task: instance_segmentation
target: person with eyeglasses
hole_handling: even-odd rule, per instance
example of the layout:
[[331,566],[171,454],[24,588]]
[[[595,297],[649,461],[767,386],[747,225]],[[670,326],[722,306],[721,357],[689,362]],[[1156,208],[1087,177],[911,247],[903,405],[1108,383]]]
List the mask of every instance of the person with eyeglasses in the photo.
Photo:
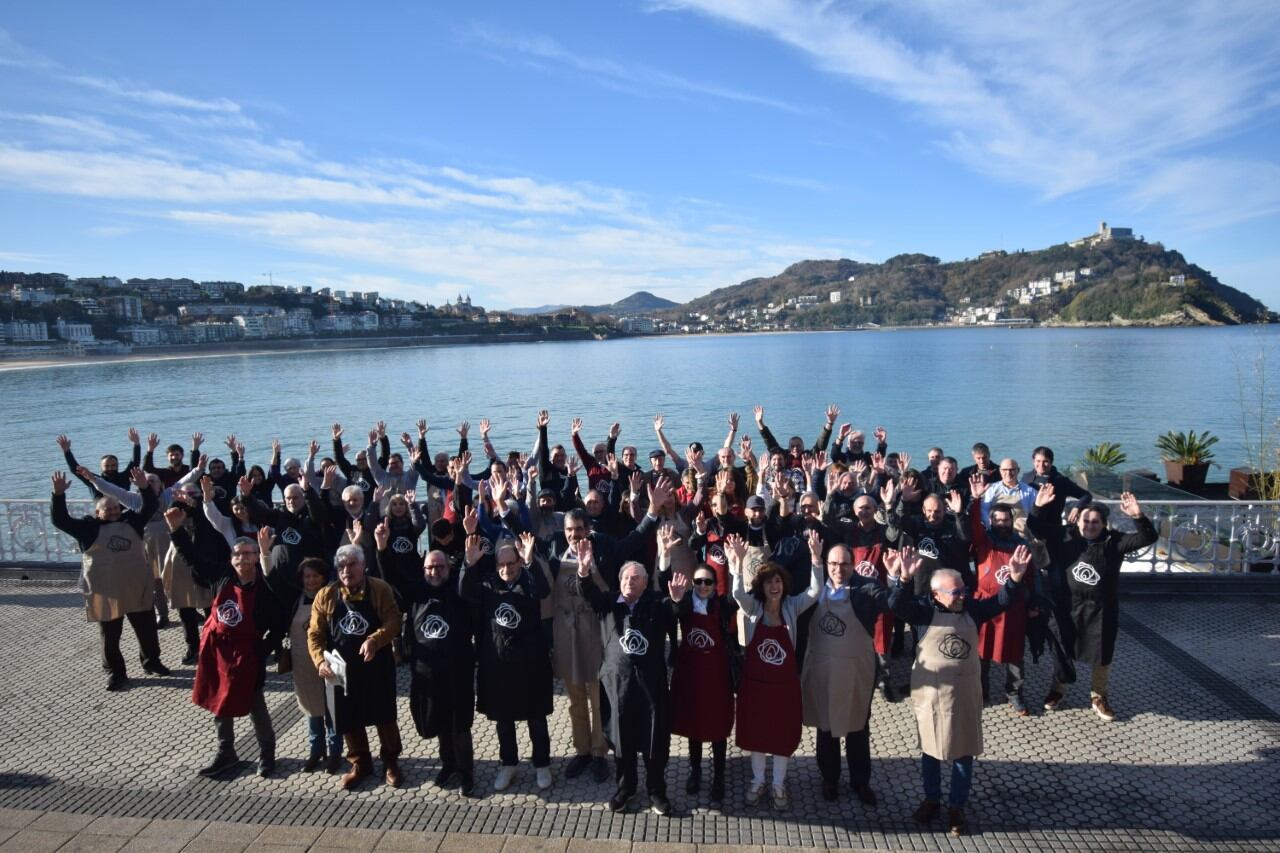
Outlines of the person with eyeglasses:
[[1020,468],[1016,460],[1009,458],[1001,459],[998,471],[1001,480],[993,483],[983,483],[981,490],[977,493],[980,497],[981,517],[983,524],[988,524],[988,516],[992,507],[998,504],[1008,505],[1016,508],[1016,517],[1025,518],[1030,512],[1035,502],[1036,488],[1019,480]]
[[477,608],[478,649],[477,709],[496,724],[500,765],[492,786],[496,792],[508,790],[515,778],[520,761],[515,723],[526,722],[530,740],[537,787],[543,791],[554,784],[550,768],[550,739],[547,720],[553,709],[553,679],[547,632],[543,629],[541,603],[552,594],[545,560],[536,553],[536,538],[526,534],[518,541],[506,539],[491,547],[478,533],[477,513],[472,507],[464,514],[463,525],[467,538],[459,589],[462,598]]
[[816,728],[816,756],[822,779],[822,791],[825,801],[837,800],[840,774],[840,740],[844,739],[851,786],[861,803],[874,807],[879,800],[870,785],[871,765],[869,717],[876,682],[877,660],[873,639],[879,615],[889,611],[888,590],[875,579],[856,574],[853,551],[847,545],[837,544],[830,548],[825,557],[827,580],[814,608],[809,612],[808,637],[801,675],[804,724]]
[[900,618],[920,627],[921,635],[916,647],[911,680],[911,704],[916,720],[921,753],[921,774],[925,797],[913,816],[918,823],[928,826],[941,810],[941,761],[951,761],[952,769],[948,800],[947,826],[952,837],[963,834],[966,824],[964,811],[972,783],[975,757],[983,752],[981,666],[977,656],[979,626],[996,617],[1023,595],[1018,585],[1031,566],[1031,551],[1022,545],[1010,555],[1009,572],[996,597],[972,598],[958,571],[940,568],[931,576],[929,596],[913,596],[910,584],[922,562],[912,547],[888,553],[886,560],[890,581],[889,605]]
[[191,701],[213,714],[218,745],[214,760],[198,772],[203,776],[217,776],[239,764],[234,742],[234,718],[250,715],[260,750],[257,773],[264,778],[274,772],[276,739],[263,691],[268,657],[279,645],[288,628],[287,606],[267,580],[260,566],[260,553],[271,548],[272,532],[267,527],[259,530],[257,540],[243,537],[233,542],[229,560],[212,558],[197,548],[183,523],[190,510],[177,502],[163,513],[171,534],[172,545],[190,566],[196,582],[209,588],[212,594],[211,612],[203,627]]
[[[721,808],[724,796],[727,741],[734,725],[734,704],[731,661],[741,658],[736,619],[737,606],[730,597],[719,592],[718,573],[709,565],[701,563],[693,568],[691,586],[694,595],[684,595],[674,604],[682,639],[677,653],[671,682],[672,712],[672,733],[687,738],[690,767],[685,791],[693,797],[701,791],[703,746],[710,741],[712,749],[712,774],[709,795],[712,808]],[[680,541],[671,531],[659,531],[659,574],[672,580],[671,551]]]
[[325,658],[325,651],[339,653],[346,666],[346,686],[332,685],[335,730],[344,737],[351,768],[339,779],[342,790],[349,790],[374,772],[367,727],[376,727],[385,782],[391,787],[399,787],[403,779],[398,759],[403,747],[397,719],[395,662],[390,644],[400,634],[402,617],[390,585],[368,573],[362,546],[348,543],[337,549],[333,559],[338,579],[318,591],[312,604],[307,649],[321,677],[332,681],[334,674]]

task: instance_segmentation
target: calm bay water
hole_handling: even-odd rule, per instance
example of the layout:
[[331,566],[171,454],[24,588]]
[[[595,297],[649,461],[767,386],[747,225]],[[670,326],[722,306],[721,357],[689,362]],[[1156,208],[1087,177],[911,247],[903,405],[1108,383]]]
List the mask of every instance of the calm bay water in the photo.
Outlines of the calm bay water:
[[[498,451],[532,446],[536,410],[550,409],[552,441],[568,442],[570,418],[582,416],[588,446],[616,419],[623,425],[621,444],[635,443],[643,454],[656,446],[651,417],[665,412],[668,436],[678,448],[695,439],[717,447],[727,431],[727,412],[737,410],[758,451],[763,449],[751,418],[753,404],[766,406],[766,421],[781,441],[796,432],[812,443],[831,401],[842,407],[841,418],[868,432],[879,423],[888,429],[891,449],[909,451],[919,459],[935,443],[968,465],[968,448],[977,439],[989,443],[995,456],[1013,455],[1028,469],[1032,447],[1047,443],[1063,468],[1100,440],[1121,442],[1131,465],[1160,469],[1154,438],[1166,429],[1208,429],[1221,437],[1211,480],[1225,480],[1227,469],[1245,462],[1240,380],[1256,404],[1259,385],[1251,366],[1262,350],[1271,353],[1272,383],[1280,390],[1280,327],[1157,329],[970,329],[724,336],[305,353],[68,366],[0,372],[0,443],[10,454],[0,474],[0,498],[46,498],[50,471],[64,466],[53,436],[70,434],[79,459],[94,469],[102,452],[128,456],[127,427],[187,445],[192,431],[202,430],[211,455],[225,456],[224,437],[233,431],[247,445],[250,464],[269,462],[271,438],[280,437],[287,455],[301,456],[313,436],[328,452],[331,422],[342,422],[352,446],[364,444],[369,427],[381,417],[397,435],[427,417],[431,450],[456,448],[455,424],[467,418],[474,426],[487,415]],[[1270,419],[1280,419],[1279,390],[1272,393]]]

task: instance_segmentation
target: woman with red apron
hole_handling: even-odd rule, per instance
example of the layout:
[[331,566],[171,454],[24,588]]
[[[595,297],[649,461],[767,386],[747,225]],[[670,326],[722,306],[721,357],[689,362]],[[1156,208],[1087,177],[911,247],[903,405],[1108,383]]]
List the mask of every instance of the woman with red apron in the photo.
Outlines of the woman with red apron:
[[688,738],[690,770],[686,791],[693,796],[701,789],[703,743],[712,743],[713,769],[710,793],[713,805],[723,801],[727,739],[734,724],[734,704],[729,659],[738,652],[735,614],[736,608],[729,599],[716,594],[716,574],[709,566],[699,565],[693,572],[693,595],[687,595],[676,605],[683,641],[677,654],[671,685],[672,713],[672,733]]

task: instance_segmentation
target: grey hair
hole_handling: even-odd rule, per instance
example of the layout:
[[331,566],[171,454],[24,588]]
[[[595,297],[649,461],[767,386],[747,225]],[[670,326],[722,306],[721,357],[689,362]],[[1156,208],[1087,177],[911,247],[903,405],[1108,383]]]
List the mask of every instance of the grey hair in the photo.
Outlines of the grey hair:
[[631,560],[624,563],[621,567],[618,574],[619,582],[628,569],[635,568],[639,569],[647,581],[648,579],[648,569],[644,564],[638,561]]
[[346,558],[357,558],[363,567],[366,563],[366,559],[363,548],[357,545],[351,544],[347,544],[338,548],[334,556],[334,564],[336,569]]
[[116,498],[104,495],[95,501],[95,511],[99,511],[114,503],[118,505],[120,503]]
[[231,547],[233,553],[237,546],[250,545],[256,550],[260,550],[258,543],[255,539],[245,536],[238,537],[232,542]]
[[363,498],[363,492],[358,485],[349,485],[342,490],[341,495],[344,500],[348,499],[353,494],[359,494]]
[[292,467],[302,467],[301,463],[298,459],[293,457],[288,457],[284,462],[283,468],[287,470]]
[[297,493],[301,493],[305,497],[305,491],[301,485],[297,483],[292,483],[284,488],[284,495],[287,496],[291,493],[291,490],[296,490]]
[[930,587],[931,591],[936,591],[940,589],[942,579],[950,579],[963,585],[963,577],[959,572],[953,569],[943,568],[939,568],[933,573],[930,580]]

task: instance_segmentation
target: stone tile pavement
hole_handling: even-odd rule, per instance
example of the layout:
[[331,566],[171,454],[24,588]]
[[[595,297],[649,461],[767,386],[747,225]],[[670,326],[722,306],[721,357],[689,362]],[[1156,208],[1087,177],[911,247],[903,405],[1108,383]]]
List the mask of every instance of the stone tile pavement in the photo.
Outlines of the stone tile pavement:
[[[865,808],[845,789],[840,803],[822,802],[810,731],[788,774],[792,805],[785,814],[743,804],[749,762],[731,748],[727,797],[723,813],[684,793],[684,742],[675,739],[668,779],[677,814],[667,819],[640,810],[615,816],[604,807],[609,785],[558,777],[570,750],[566,700],[559,694],[551,723],[556,785],[540,795],[526,763],[510,792],[488,792],[498,760],[492,724],[478,717],[475,729],[481,799],[470,801],[430,785],[437,766],[434,745],[415,736],[406,704],[407,672],[401,672],[405,784],[399,791],[369,783],[354,793],[339,792],[333,776],[301,773],[307,733],[285,675],[269,678],[268,699],[279,737],[277,778],[262,780],[251,774],[256,748],[247,719],[238,728],[243,771],[229,779],[207,780],[194,775],[215,748],[211,717],[190,703],[191,668],[176,666],[183,650],[180,628],[160,632],[172,678],[145,677],[134,664],[132,690],[106,694],[98,662],[96,628],[83,620],[79,596],[68,582],[0,580],[0,715],[9,725],[0,767],[0,848],[8,850],[398,849],[411,850],[693,850],[839,847],[884,850],[1280,850],[1280,625],[1276,598],[1126,599],[1111,694],[1120,719],[1107,725],[1088,711],[1087,682],[1072,687],[1064,711],[1016,719],[1002,702],[985,709],[986,754],[979,760],[968,812],[972,834],[957,840],[918,827],[909,819],[920,797],[914,726],[908,707],[876,699],[872,711],[873,785],[881,796],[878,808]],[[1044,659],[1029,666],[1028,698],[1037,700],[1046,691],[1051,667]],[[123,644],[127,659],[137,659],[128,629]],[[906,681],[909,662],[899,660],[896,681]]]

